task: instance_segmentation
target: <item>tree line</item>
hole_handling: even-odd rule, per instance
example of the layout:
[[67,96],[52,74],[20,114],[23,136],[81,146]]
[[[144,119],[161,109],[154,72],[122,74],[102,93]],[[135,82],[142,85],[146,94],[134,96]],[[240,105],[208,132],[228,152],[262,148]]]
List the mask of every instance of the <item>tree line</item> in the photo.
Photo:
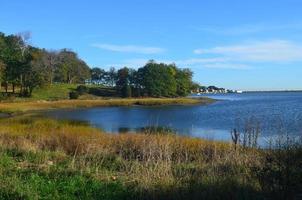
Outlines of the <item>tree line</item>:
[[185,96],[189,94],[190,92],[197,85],[192,80],[193,73],[189,68],[184,69],[178,68],[175,64],[171,64],[157,63],[151,59],[146,65],[136,70],[131,68],[125,67],[118,70],[117,71],[113,68],[107,71],[103,69],[97,68],[93,68],[91,71],[91,82],[105,85],[109,87],[115,87],[119,92],[121,96],[125,97],[129,97],[133,96],[138,97],[142,96],[161,97],[170,97]]
[[15,93],[18,86],[19,90],[19,94],[22,96],[30,96],[35,87],[41,87],[55,82],[66,83],[78,83],[83,82],[90,77],[90,69],[84,61],[78,58],[77,54],[71,50],[65,49],[58,51],[49,51],[32,46],[27,43],[30,38],[30,33],[24,33],[16,35],[6,35],[0,32],[0,84],[5,88],[5,92],[8,93],[8,87],[12,88],[12,93]]
[[6,35],[0,32],[0,84],[6,94],[13,93],[17,93],[21,96],[25,97],[30,96],[36,87],[41,87],[55,83],[81,84],[86,83],[102,85],[104,87],[116,89],[120,96],[126,97],[137,96],[167,97],[186,96],[196,85],[192,80],[193,72],[189,69],[183,69],[179,68],[174,64],[157,63],[151,60],[144,66],[136,70],[134,69],[125,67],[118,70],[111,68],[108,71],[100,68],[94,68],[90,69],[88,65],[82,60],[78,56],[75,52],[67,49],[63,49],[58,51],[52,51],[35,47],[29,44],[30,33],[23,33],[15,35]]

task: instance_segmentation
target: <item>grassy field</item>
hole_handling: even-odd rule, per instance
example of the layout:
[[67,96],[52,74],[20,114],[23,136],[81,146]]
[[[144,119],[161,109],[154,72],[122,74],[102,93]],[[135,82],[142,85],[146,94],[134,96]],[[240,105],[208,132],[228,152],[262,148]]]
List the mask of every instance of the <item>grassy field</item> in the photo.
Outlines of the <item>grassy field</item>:
[[[76,89],[78,85],[76,84],[54,84],[52,85],[46,86],[42,88],[38,88],[34,89],[32,96],[29,98],[22,98],[18,97],[19,89],[20,88],[16,88],[15,94],[12,93],[12,88],[8,88],[8,91],[12,97],[7,99],[6,101],[28,101],[41,100],[45,100],[49,101],[56,100],[69,99],[69,92],[70,92]],[[4,92],[4,88],[3,87],[0,91],[3,92]]]
[[31,98],[31,100],[55,100],[68,99],[69,97],[69,92],[73,90],[75,90],[78,85],[76,84],[55,84],[48,86],[49,87],[35,89]]
[[235,150],[232,144],[207,141],[168,134],[156,134],[152,133],[110,135],[81,123],[77,123],[70,121],[58,121],[27,114],[22,116],[0,120],[0,199],[166,199],[291,199],[298,198],[301,193],[302,167],[302,150],[300,144],[291,144],[275,150],[264,150],[239,148]]

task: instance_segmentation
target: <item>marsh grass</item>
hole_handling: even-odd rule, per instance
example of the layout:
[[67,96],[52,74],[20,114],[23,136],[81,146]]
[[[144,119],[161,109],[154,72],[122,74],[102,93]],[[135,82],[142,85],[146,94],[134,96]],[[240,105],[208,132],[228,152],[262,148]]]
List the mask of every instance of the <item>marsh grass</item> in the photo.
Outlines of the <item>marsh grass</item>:
[[47,101],[40,100],[38,101],[16,102],[4,103],[0,103],[0,112],[13,113],[32,111],[41,110],[53,109],[66,108],[82,108],[92,107],[115,106],[129,106],[138,105],[145,106],[168,105],[181,105],[204,104],[208,104],[214,102],[214,100],[206,98],[145,98],[137,99],[133,98],[127,99],[123,99],[117,98],[119,99],[106,99],[84,100],[69,100]]
[[[108,134],[84,124],[67,121],[58,121],[29,114],[0,120],[0,181],[0,198],[39,199],[74,199],[78,198],[85,199],[223,199],[256,199],[286,197],[285,191],[291,191],[291,197],[298,195],[301,188],[300,166],[301,150],[287,151],[290,155],[295,157],[296,162],[290,162],[291,168],[283,168],[290,171],[294,169],[295,176],[287,180],[295,186],[288,190],[283,189],[284,183],[278,181],[278,173],[284,173],[282,166],[279,171],[274,170],[280,162],[280,157],[275,157],[276,152],[272,150],[268,151],[251,148],[243,148],[239,146],[235,150],[232,144],[177,136],[172,134]],[[267,187],[269,174],[273,183],[281,186],[276,188]]]

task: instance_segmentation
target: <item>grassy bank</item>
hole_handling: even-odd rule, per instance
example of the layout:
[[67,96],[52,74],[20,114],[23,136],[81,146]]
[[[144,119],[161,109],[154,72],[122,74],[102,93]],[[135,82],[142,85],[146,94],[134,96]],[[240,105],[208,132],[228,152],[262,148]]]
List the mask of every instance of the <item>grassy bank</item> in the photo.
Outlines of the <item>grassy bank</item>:
[[189,98],[142,98],[138,99],[133,98],[129,99],[105,99],[83,100],[69,100],[47,101],[26,101],[6,103],[0,103],[0,112],[11,113],[31,111],[40,110],[50,109],[67,108],[83,108],[87,107],[116,106],[122,106],[143,105],[147,106],[162,105],[169,105],[176,104],[180,105],[199,104],[208,104],[214,102],[214,100],[207,98],[201,98],[197,99]]
[[[164,105],[171,105],[175,104],[179,105],[202,104],[208,104],[214,102],[214,99],[204,98],[161,98],[125,98],[107,97],[97,96],[89,94],[84,94],[79,97],[79,99],[73,100],[69,100],[69,93],[75,90],[78,85],[74,84],[54,84],[44,88],[39,88],[34,90],[32,97],[28,98],[13,97],[0,102],[0,113],[17,113],[31,111],[50,109],[69,108],[101,107],[104,106],[124,106],[143,105],[147,106]],[[99,89],[103,87],[97,86],[89,86],[89,88],[97,88]],[[102,88],[105,90],[107,88]]]
[[301,146],[292,145],[278,150],[235,149],[231,144],[207,141],[171,135],[157,134],[129,134],[111,135],[86,125],[68,121],[58,121],[29,115],[0,120],[0,199],[159,199],[283,199],[290,199],[298,196],[301,189],[302,172],[301,167]]

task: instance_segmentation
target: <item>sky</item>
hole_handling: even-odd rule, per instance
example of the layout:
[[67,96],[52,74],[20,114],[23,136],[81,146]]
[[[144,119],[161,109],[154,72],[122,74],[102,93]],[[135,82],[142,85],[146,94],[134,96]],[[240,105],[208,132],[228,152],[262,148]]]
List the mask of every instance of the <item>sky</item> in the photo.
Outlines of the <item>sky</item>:
[[214,85],[230,89],[247,90],[285,90],[302,89],[302,0],[182,0],[177,1],[163,0],[87,0],[83,1],[59,0],[44,1],[38,0],[19,1],[15,0],[0,0],[0,32],[7,34],[14,34],[27,31],[31,31],[32,37],[29,41],[31,45],[52,50],[66,48],[74,50],[91,67],[98,67],[106,69],[113,67],[119,68],[125,66],[135,68],[142,67],[147,61],[152,59],[159,62],[173,63],[182,68],[190,68],[194,73],[194,81],[198,82],[203,85]]

